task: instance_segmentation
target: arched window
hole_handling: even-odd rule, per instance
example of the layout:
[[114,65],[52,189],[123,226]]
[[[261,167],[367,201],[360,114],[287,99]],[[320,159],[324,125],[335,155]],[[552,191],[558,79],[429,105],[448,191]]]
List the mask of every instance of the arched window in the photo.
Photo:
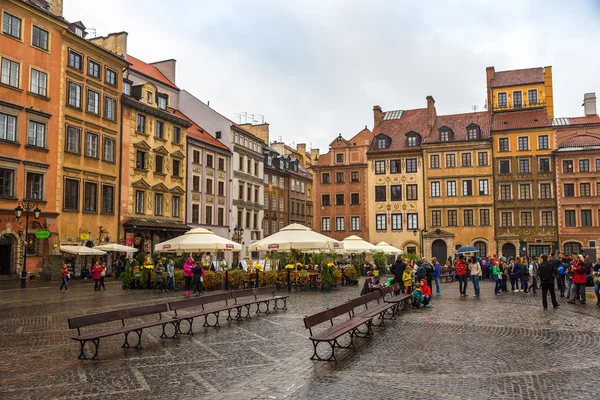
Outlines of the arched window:
[[479,250],[478,255],[478,256],[482,257],[487,256],[487,246],[485,242],[481,241],[478,241],[474,243],[474,246]]
[[582,250],[581,244],[580,244],[576,242],[566,242],[564,245],[564,254],[567,255],[577,254],[581,254]]

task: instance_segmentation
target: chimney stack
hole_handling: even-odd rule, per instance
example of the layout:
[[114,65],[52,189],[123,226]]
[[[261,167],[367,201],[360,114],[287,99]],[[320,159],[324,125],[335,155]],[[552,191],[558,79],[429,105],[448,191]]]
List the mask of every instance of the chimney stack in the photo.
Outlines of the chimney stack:
[[430,128],[434,127],[436,116],[435,101],[431,95],[430,95],[426,97],[427,103],[427,126]]
[[373,108],[374,118],[374,125],[373,127],[377,126],[381,121],[383,117],[383,113],[381,108],[379,105],[375,105]]
[[49,0],[47,1],[49,8],[48,6],[48,11],[53,15],[62,17],[63,15],[63,0]]
[[123,31],[122,32],[112,33],[109,34],[105,37],[98,37],[90,39],[90,43],[91,42],[100,46],[121,56],[127,56],[127,41],[128,33]]
[[596,103],[596,99],[595,92],[591,92],[593,93],[585,93],[584,95],[584,99],[583,103],[585,116],[590,116],[595,115],[597,114]]
[[493,99],[491,87],[495,74],[495,68],[492,66],[486,68],[486,75],[487,97],[487,109],[488,111],[492,111],[493,103]]

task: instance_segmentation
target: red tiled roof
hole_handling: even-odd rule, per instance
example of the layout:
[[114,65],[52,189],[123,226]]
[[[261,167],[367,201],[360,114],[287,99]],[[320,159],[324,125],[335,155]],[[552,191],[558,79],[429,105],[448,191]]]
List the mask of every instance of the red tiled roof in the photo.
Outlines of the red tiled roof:
[[579,135],[570,138],[559,144],[558,148],[560,149],[578,147],[600,147],[600,138],[595,136],[587,135]]
[[497,113],[492,116],[492,131],[497,131],[532,128],[547,127],[553,126],[549,118],[545,109],[537,109],[537,110]]
[[454,135],[452,141],[463,141],[467,140],[467,127],[472,124],[478,125],[481,131],[480,139],[485,140],[490,138],[490,116],[488,112],[475,112],[473,113],[468,113],[437,116],[435,125],[430,135],[424,138],[423,143],[435,143],[439,141],[439,129],[443,127],[447,127],[451,129]]
[[369,153],[409,150],[417,150],[421,147],[409,148],[406,147],[406,133],[413,131],[419,134],[423,138],[430,133],[430,128],[427,127],[427,108],[419,108],[421,109],[404,110],[399,119],[384,119],[373,128],[373,135],[376,136],[382,133],[390,137],[391,141],[390,147],[383,149],[375,149],[376,140],[372,140]]
[[491,87],[501,87],[534,83],[544,83],[544,72],[542,67],[513,70],[495,72],[494,76],[491,82]]
[[170,108],[169,109],[170,112],[179,117],[189,121],[192,125],[187,130],[187,135],[192,137],[200,141],[221,149],[229,151],[229,148],[218,140],[208,133],[184,114],[177,110]]
[[599,116],[595,114],[595,115],[584,116],[578,117],[569,117],[570,123],[572,125],[600,123],[600,118]]
[[180,89],[172,82],[161,72],[157,68],[142,61],[130,55],[127,55],[126,60],[131,63],[131,69],[136,71],[147,76],[168,86],[177,90]]

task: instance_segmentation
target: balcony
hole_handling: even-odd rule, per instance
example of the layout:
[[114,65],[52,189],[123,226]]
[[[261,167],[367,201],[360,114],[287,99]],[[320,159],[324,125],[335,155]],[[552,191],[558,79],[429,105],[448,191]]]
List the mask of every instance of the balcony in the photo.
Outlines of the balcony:
[[508,106],[510,105],[502,106],[496,106],[491,109],[495,112],[510,111],[528,110],[532,109],[545,108],[546,106],[546,102],[542,102],[532,103],[523,102],[523,104],[519,106]]

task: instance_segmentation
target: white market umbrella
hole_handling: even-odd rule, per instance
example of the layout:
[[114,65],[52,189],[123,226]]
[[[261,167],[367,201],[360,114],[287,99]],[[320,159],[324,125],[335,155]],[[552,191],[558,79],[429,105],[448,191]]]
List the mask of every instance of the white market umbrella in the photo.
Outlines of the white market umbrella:
[[385,242],[380,242],[375,245],[373,251],[378,252],[383,252],[387,254],[403,254],[403,251]]
[[343,253],[358,253],[376,251],[376,247],[372,244],[355,235],[352,235],[342,240],[343,248]]
[[105,244],[93,247],[96,249],[98,249],[109,252],[125,252],[123,253],[135,252],[139,251],[137,248],[118,244],[114,243],[108,243],[110,244]]
[[225,250],[240,251],[242,247],[241,244],[231,241],[215,234],[209,230],[202,228],[195,228],[180,236],[155,245],[155,251],[162,252],[175,252],[179,251],[192,252],[209,252]]
[[65,253],[84,256],[97,255],[103,255],[107,253],[101,250],[84,246],[76,246],[64,245],[60,247],[60,251]]
[[298,224],[290,224],[276,233],[254,243],[249,246],[250,251],[280,251],[285,252],[293,250],[330,250],[343,248],[343,243],[313,231],[304,225]]

